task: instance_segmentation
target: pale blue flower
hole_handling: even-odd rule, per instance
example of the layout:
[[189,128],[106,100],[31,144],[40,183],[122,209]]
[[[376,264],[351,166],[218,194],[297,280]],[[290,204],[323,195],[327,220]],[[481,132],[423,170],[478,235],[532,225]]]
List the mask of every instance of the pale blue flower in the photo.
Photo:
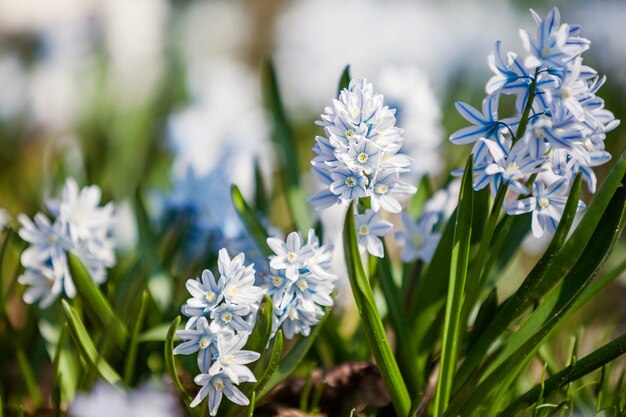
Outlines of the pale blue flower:
[[203,400],[208,397],[208,409],[211,416],[216,416],[223,394],[231,401],[238,405],[245,406],[249,404],[248,398],[234,385],[232,380],[225,373],[221,373],[214,375],[210,375],[206,372],[198,375],[194,378],[194,382],[202,387],[194,399],[190,404],[190,407],[195,407]]
[[210,317],[216,324],[223,328],[230,328],[239,332],[251,332],[254,325],[245,319],[251,312],[251,306],[247,305],[238,305],[223,303],[211,310]]
[[[43,213],[37,213],[32,221],[24,213],[18,216],[21,227],[18,233],[30,246],[21,254],[21,262],[25,269],[25,274],[19,280],[26,285],[36,285],[35,289],[25,292],[24,301],[31,304],[39,300],[40,308],[46,308],[59,296],[64,293],[71,298],[75,297],[76,289],[67,262],[67,255],[70,251],[84,264],[94,282],[101,284],[106,280],[106,270],[115,264],[114,243],[111,235],[114,222],[113,206],[109,204],[104,207],[99,207],[100,199],[100,189],[96,186],[86,187],[80,190],[73,179],[69,178],[64,185],[62,200],[49,199],[46,203],[54,217],[52,223]],[[45,292],[46,287],[50,289],[50,298]]]
[[300,334],[305,337],[309,335],[312,327],[318,324],[324,314],[324,310],[320,307],[316,305],[305,306],[302,301],[296,298],[291,302],[277,318],[275,325],[276,328],[281,328],[286,339],[292,339],[296,334]]
[[353,171],[347,168],[339,168],[332,171],[331,176],[333,182],[330,186],[330,191],[335,194],[338,195],[342,202],[349,202],[364,197],[368,196],[367,187],[369,180],[365,175],[361,173]]
[[482,138],[492,139],[498,142],[503,142],[501,131],[508,129],[517,124],[518,120],[514,118],[499,120],[498,115],[498,106],[499,96],[497,93],[488,96],[483,100],[482,107],[482,113],[470,105],[459,101],[455,103],[457,109],[463,118],[474,125],[464,128],[454,133],[450,137],[450,141],[455,144],[464,144],[473,143]]
[[530,35],[526,30],[520,30],[520,34],[524,47],[529,54],[524,61],[525,66],[529,68],[535,68],[543,66],[558,69],[562,69],[570,62],[589,48],[589,40],[579,37],[577,27],[570,28],[569,25],[560,23],[560,13],[555,6],[543,20],[534,10],[530,10],[537,24],[537,37]]
[[260,355],[259,353],[247,350],[242,350],[248,339],[248,334],[243,332],[231,337],[220,337],[217,339],[216,350],[213,358],[213,362],[208,371],[208,375],[217,375],[222,373],[228,376],[232,382],[238,384],[242,382],[256,382],[255,376],[246,365],[259,359]]
[[398,213],[402,211],[402,207],[396,196],[406,196],[414,194],[418,189],[414,186],[406,183],[399,180],[399,174],[393,171],[389,171],[380,175],[374,180],[370,186],[371,192],[371,198],[370,200],[372,208],[376,211],[383,209],[391,213]]
[[192,295],[182,307],[181,310],[184,315],[193,318],[188,322],[188,326],[193,326],[196,319],[201,316],[208,316],[211,312],[224,298],[224,292],[225,280],[222,275],[217,282],[211,271],[205,269],[202,274],[201,278],[191,279],[187,280],[186,285],[188,292]]
[[285,276],[290,280],[294,281],[299,277],[301,269],[305,267],[305,261],[311,249],[307,246],[302,244],[300,235],[296,232],[291,232],[287,237],[286,242],[276,238],[268,238],[267,242],[269,246],[275,254],[270,257],[270,267],[277,270],[285,270]]
[[396,238],[401,245],[403,245],[402,260],[406,263],[419,259],[425,262],[430,262],[441,237],[441,234],[434,231],[434,227],[438,220],[437,215],[428,214],[415,221],[408,212],[402,212],[402,220],[404,227],[403,231],[396,232]]
[[390,222],[380,219],[380,213],[368,208],[364,213],[365,214],[356,215],[356,229],[358,240],[358,245],[362,250],[366,250],[372,255],[380,258],[384,257],[384,252],[381,238],[389,233],[393,228],[393,226]]
[[255,278],[255,271],[252,264],[244,267],[245,256],[242,252],[236,256],[231,260],[226,249],[222,248],[219,252],[218,259],[218,269],[225,282],[223,292],[224,298],[227,303],[247,305],[251,305],[259,302],[263,294],[261,288],[254,286]]
[[[323,188],[308,201],[318,209],[324,209],[336,204],[344,204],[366,197],[372,196],[375,191],[373,184],[377,178],[386,178],[389,182],[393,179],[398,180],[399,175],[389,176],[390,173],[401,173],[408,172],[412,163],[412,159],[400,151],[404,141],[402,129],[395,126],[395,111],[383,105],[383,95],[374,93],[373,86],[364,79],[351,81],[347,89],[341,91],[338,99],[332,101],[332,105],[326,108],[317,124],[323,126],[327,137],[316,137],[316,143],[313,148],[316,155],[312,162],[312,172]],[[396,204],[385,206],[399,211]],[[373,209],[386,208],[377,203]],[[389,188],[393,184],[389,183],[380,186]],[[403,191],[410,192],[410,188],[405,187]],[[403,185],[398,185],[398,194]]]
[[176,334],[184,341],[174,349],[173,353],[187,355],[198,352],[197,364],[202,373],[207,373],[214,356],[217,352],[216,344],[220,337],[225,337],[232,336],[235,334],[227,328],[221,328],[215,325],[209,324],[206,317],[200,317],[195,323],[195,329],[187,328],[183,330],[177,330]]
[[492,140],[482,139],[475,144],[474,151],[474,156],[475,160],[474,171],[475,178],[474,183],[474,189],[479,190],[489,185],[494,196],[501,184],[504,184],[516,192],[523,194],[528,194],[528,189],[521,182],[529,177],[533,174],[542,170],[541,166],[546,160],[546,158],[533,155],[529,150],[528,144],[523,140],[516,142],[511,149],[506,152]]
[[[560,178],[547,187],[543,182],[539,180],[535,181],[533,185],[532,196],[521,200],[517,200],[508,207],[507,212],[509,214],[516,215],[524,213],[532,212],[532,231],[534,236],[538,238],[542,236],[546,230],[550,233],[554,233],[560,220],[567,201],[569,187],[568,178]],[[577,210],[582,210],[585,206],[583,202],[579,201]]]

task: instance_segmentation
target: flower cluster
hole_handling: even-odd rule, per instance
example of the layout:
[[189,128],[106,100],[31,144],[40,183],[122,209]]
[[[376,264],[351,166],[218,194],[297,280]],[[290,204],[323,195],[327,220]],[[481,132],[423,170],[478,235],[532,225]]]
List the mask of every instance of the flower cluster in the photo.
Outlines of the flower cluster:
[[324,307],[329,307],[333,305],[332,293],[335,288],[334,283],[337,277],[329,271],[331,266],[333,245],[321,245],[313,229],[309,229],[307,242],[303,244],[302,239],[297,232],[290,233],[285,241],[275,238],[268,238],[267,243],[276,255],[270,256],[270,273],[264,274],[265,280],[263,287],[266,293],[271,297],[274,306],[273,329],[274,334],[281,327],[286,338],[290,339],[297,334],[308,336],[312,327],[318,324],[324,314]]
[[186,287],[192,297],[182,306],[182,313],[189,318],[184,330],[177,331],[183,342],[175,348],[174,353],[187,355],[197,353],[197,362],[200,373],[193,380],[202,387],[190,406],[195,406],[208,396],[210,416],[216,414],[223,395],[235,403],[241,405],[246,405],[250,402],[236,386],[242,382],[256,382],[255,377],[246,364],[257,360],[261,356],[257,352],[242,350],[253,328],[256,315],[263,292],[261,288],[254,285],[255,279],[255,271],[253,265],[244,266],[245,256],[242,252],[231,259],[226,250],[221,249],[218,256],[219,279],[217,281],[211,271],[204,270],[201,277],[187,281]]
[[317,136],[313,149],[317,156],[312,160],[312,172],[325,188],[313,196],[310,201],[318,209],[324,209],[336,204],[345,204],[366,197],[371,197],[371,207],[376,211],[382,209],[395,213],[402,211],[397,196],[414,194],[416,188],[399,180],[400,174],[408,171],[412,160],[400,150],[404,141],[402,129],[395,126],[395,110],[383,105],[383,95],[374,93],[373,86],[364,79],[351,81],[348,88],[341,91],[338,98],[325,110],[317,124],[323,126],[326,136]]
[[111,236],[114,219],[114,209],[112,202],[100,207],[101,192],[98,186],[94,185],[80,189],[74,179],[68,178],[64,185],[61,199],[49,199],[46,203],[47,208],[54,219],[52,223],[47,216],[40,212],[35,215],[34,222],[24,214],[17,216],[21,225],[19,236],[31,245],[21,254],[21,262],[25,270],[19,278],[19,283],[30,286],[24,293],[24,301],[30,304],[39,301],[40,308],[46,308],[63,293],[72,299],[76,293],[76,288],[69,270],[67,255],[70,251],[84,264],[93,280],[99,284],[105,282],[107,269],[115,264],[114,242]]
[[[580,36],[580,26],[561,23],[558,9],[554,8],[544,19],[531,10],[537,26],[536,36],[522,29],[520,33],[526,52],[525,58],[510,52],[503,56],[500,42],[496,42],[495,49],[489,56],[489,65],[494,74],[486,85],[487,96],[480,111],[467,104],[458,102],[457,107],[460,113],[472,126],[459,130],[449,138],[455,144],[474,143],[474,189],[481,189],[489,185],[493,194],[502,185],[520,195],[529,195],[529,197],[509,204],[508,214],[518,214],[532,211],[532,229],[535,237],[543,236],[544,231],[553,232],[560,219],[569,189],[576,174],[581,173],[591,192],[595,192],[596,178],[592,168],[605,163],[611,158],[604,146],[605,135],[619,124],[612,113],[604,108],[604,101],[595,94],[605,81],[595,70],[582,64],[582,53],[589,48],[590,41]],[[498,114],[498,105],[502,95],[514,95],[517,113],[514,117],[501,119]]]

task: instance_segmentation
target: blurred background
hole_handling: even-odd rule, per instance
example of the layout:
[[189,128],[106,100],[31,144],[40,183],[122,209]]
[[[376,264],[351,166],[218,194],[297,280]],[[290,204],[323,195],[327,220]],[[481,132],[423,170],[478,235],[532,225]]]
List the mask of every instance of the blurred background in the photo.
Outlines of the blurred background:
[[[136,245],[136,232],[130,202],[138,187],[149,195],[150,210],[157,219],[166,206],[194,206],[205,213],[201,226],[206,230],[220,229],[223,242],[232,243],[240,227],[229,208],[229,183],[238,184],[246,197],[252,198],[257,167],[272,197],[268,224],[285,228],[285,202],[274,167],[283,155],[271,139],[271,124],[262,95],[264,61],[272,57],[297,148],[306,195],[314,193],[309,167],[315,135],[322,132],[313,123],[335,95],[341,70],[350,63],[352,77],[367,77],[385,97],[387,105],[397,108],[398,125],[406,130],[407,145],[418,175],[429,174],[439,187],[449,181],[449,169],[461,167],[470,149],[451,146],[446,138],[465,123],[453,108],[458,99],[479,107],[488,77],[487,56],[496,40],[502,40],[504,49],[522,52],[517,29],[535,26],[527,8],[533,7],[544,16],[553,5],[559,6],[564,22],[581,24],[593,47],[584,55],[585,63],[609,78],[599,94],[619,119],[626,119],[626,43],[622,41],[626,12],[625,1],[509,1],[309,0],[230,0],[226,1],[156,0],[0,0],[0,209],[0,221],[15,225],[18,212],[32,214],[42,209],[44,199],[58,192],[66,176],[73,176],[82,184],[100,184],[107,199],[115,200],[118,213],[117,240],[122,253]],[[603,299],[585,313],[586,329],[594,333],[594,323],[625,322],[624,281],[602,294]],[[618,156],[626,143],[626,130],[621,126],[606,139],[607,150]],[[526,258],[516,259],[512,268],[528,269],[537,253],[537,244],[529,244]],[[600,182],[612,164],[597,169]]]

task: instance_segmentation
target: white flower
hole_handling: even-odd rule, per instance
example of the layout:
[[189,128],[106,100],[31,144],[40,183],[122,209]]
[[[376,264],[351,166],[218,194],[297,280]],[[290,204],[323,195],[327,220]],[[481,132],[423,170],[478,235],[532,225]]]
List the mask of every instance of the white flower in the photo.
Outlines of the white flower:
[[120,417],[175,417],[180,416],[176,398],[168,392],[153,387],[145,386],[131,391],[121,392],[117,389],[104,382],[99,382],[90,394],[77,394],[69,408],[69,416],[74,417],[107,417],[111,416]]
[[267,243],[275,254],[270,257],[270,267],[279,270],[285,270],[285,276],[289,279],[293,281],[297,280],[300,274],[300,269],[305,267],[305,262],[310,250],[308,246],[302,246],[301,238],[297,232],[291,232],[287,237],[285,242],[276,238],[268,238]]
[[[115,262],[114,245],[111,235],[113,222],[113,209],[111,204],[99,208],[100,192],[96,186],[87,187],[80,191],[73,179],[68,179],[65,185],[62,200],[48,200],[47,204],[55,218],[52,223],[43,213],[36,213],[33,223],[24,213],[17,216],[21,225],[19,236],[31,245],[21,254],[21,262],[25,269],[25,274],[19,279],[23,284],[36,286],[32,291],[27,290],[24,296],[25,302],[30,303],[40,300],[40,307],[45,308],[60,295],[64,293],[71,298],[75,297],[76,289],[67,262],[67,253],[72,252],[85,266],[94,282],[101,284],[106,280],[106,269],[113,266]],[[45,291],[46,287],[50,289],[50,298]]]
[[[312,172],[324,188],[309,200],[318,209],[327,208],[337,203],[343,204],[376,194],[380,196],[393,189],[398,194],[412,194],[417,190],[399,183],[399,173],[408,172],[412,162],[411,158],[400,152],[404,140],[402,135],[403,131],[395,126],[395,111],[383,105],[383,95],[374,93],[373,86],[364,79],[351,81],[347,89],[341,91],[338,99],[332,101],[332,106],[327,107],[317,123],[324,127],[326,137],[317,137],[313,149],[317,156],[312,161]],[[379,204],[380,198],[372,206],[375,212],[382,208],[397,212],[401,209],[398,202],[393,198],[383,198],[383,204]],[[378,177],[382,182],[376,187]]]
[[388,234],[393,229],[393,225],[389,222],[380,219],[380,213],[368,208],[363,215],[356,215],[356,223],[358,242],[359,247],[363,250],[367,250],[372,255],[380,258],[384,257],[383,245],[380,238]]
[[183,330],[177,330],[176,333],[184,341],[174,349],[173,353],[187,355],[198,352],[198,366],[201,372],[207,372],[217,351],[216,343],[220,337],[226,337],[235,335],[227,328],[221,328],[213,323],[209,324],[206,317],[200,317],[195,323],[195,329],[187,328]]
[[260,355],[259,353],[247,350],[242,350],[248,339],[248,334],[243,332],[231,337],[220,337],[217,339],[216,350],[214,361],[208,371],[208,374],[213,376],[222,373],[226,374],[232,382],[238,384],[242,382],[256,382],[255,376],[246,365],[259,359]]
[[245,258],[245,254],[241,253],[231,260],[226,249],[220,249],[218,257],[218,269],[225,282],[223,293],[226,303],[251,305],[259,302],[263,294],[260,288],[254,286],[255,277],[254,276],[255,272],[252,264],[247,266],[243,265]]
[[221,373],[214,375],[205,373],[197,375],[194,379],[194,382],[202,387],[190,405],[190,407],[196,407],[202,400],[208,396],[209,412],[211,416],[216,416],[223,394],[234,403],[243,406],[248,405],[249,401],[241,391],[235,386],[231,380],[225,373]]
[[402,254],[402,260],[406,263],[419,259],[425,262],[430,262],[441,237],[441,233],[434,233],[434,227],[438,220],[438,216],[431,214],[427,214],[415,222],[408,212],[402,212],[402,220],[405,230],[396,233],[396,238],[404,247]]

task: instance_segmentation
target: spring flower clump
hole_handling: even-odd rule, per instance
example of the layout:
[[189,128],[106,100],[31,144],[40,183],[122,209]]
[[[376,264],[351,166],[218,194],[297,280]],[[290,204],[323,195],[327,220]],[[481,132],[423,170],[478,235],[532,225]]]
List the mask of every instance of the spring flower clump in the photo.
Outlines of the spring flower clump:
[[95,185],[85,187],[80,190],[74,178],[67,178],[60,199],[50,199],[46,201],[47,208],[52,217],[52,221],[44,214],[39,211],[32,220],[24,214],[17,216],[21,226],[19,233],[20,237],[31,245],[21,254],[21,262],[25,271],[19,278],[20,283],[29,286],[24,295],[24,301],[30,304],[39,301],[40,308],[46,308],[63,293],[72,299],[76,294],[76,288],[68,266],[67,255],[71,252],[84,264],[93,280],[100,285],[106,280],[107,269],[115,264],[114,242],[111,236],[115,218],[112,202],[100,207],[101,189]]
[[[449,139],[456,144],[474,143],[474,188],[478,190],[489,185],[494,195],[502,185],[523,198],[508,204],[507,213],[515,215],[532,211],[532,230],[535,237],[541,237],[545,231],[553,233],[559,221],[574,178],[581,173],[591,193],[595,192],[597,182],[593,168],[607,162],[612,157],[605,150],[606,133],[614,129],[619,123],[596,94],[605,81],[595,70],[583,64],[582,54],[590,47],[590,41],[582,37],[580,26],[561,23],[558,9],[554,8],[544,19],[531,10],[537,26],[534,34],[520,29],[520,34],[525,50],[523,57],[511,52],[503,54],[501,42],[496,42],[495,49],[489,56],[489,66],[494,74],[486,85],[486,96],[480,111],[465,103],[457,102],[457,110],[472,125],[454,133]],[[516,115],[502,119],[497,111],[500,97],[507,95],[515,97]],[[585,205],[580,201],[579,209]]]
[[332,294],[335,289],[334,281],[338,278],[330,271],[332,259],[333,245],[320,245],[319,240],[312,229],[309,229],[307,242],[303,242],[301,236],[296,232],[290,233],[285,242],[275,238],[268,238],[268,244],[276,254],[270,257],[270,274],[264,274],[263,288],[272,299],[274,306],[274,314],[273,333],[281,327],[286,338],[291,339],[297,334],[308,336],[312,327],[318,324],[325,312],[324,308],[333,306]]
[[267,294],[273,301],[273,321],[272,338],[281,327],[286,337],[290,339],[296,334],[309,335],[311,328],[317,324],[325,314],[324,307],[333,306],[331,294],[334,290],[335,276],[328,272],[333,246],[320,246],[314,231],[310,230],[307,242],[303,244],[298,232],[292,232],[285,243],[275,238],[268,238],[268,244],[276,254],[269,257],[267,269],[272,273],[259,273],[258,285],[254,265],[245,265],[245,255],[241,253],[231,259],[226,249],[219,250],[218,265],[218,279],[210,270],[204,270],[201,276],[187,281],[186,286],[191,296],[182,307],[181,312],[189,318],[183,330],[178,330],[177,335],[184,341],[174,349],[174,354],[196,354],[199,373],[193,380],[202,387],[190,406],[195,406],[208,397],[210,415],[216,415],[223,395],[238,405],[247,405],[250,401],[237,386],[243,382],[256,382],[256,377],[246,365],[259,359],[259,353],[243,349],[254,328],[256,316],[263,295]]

